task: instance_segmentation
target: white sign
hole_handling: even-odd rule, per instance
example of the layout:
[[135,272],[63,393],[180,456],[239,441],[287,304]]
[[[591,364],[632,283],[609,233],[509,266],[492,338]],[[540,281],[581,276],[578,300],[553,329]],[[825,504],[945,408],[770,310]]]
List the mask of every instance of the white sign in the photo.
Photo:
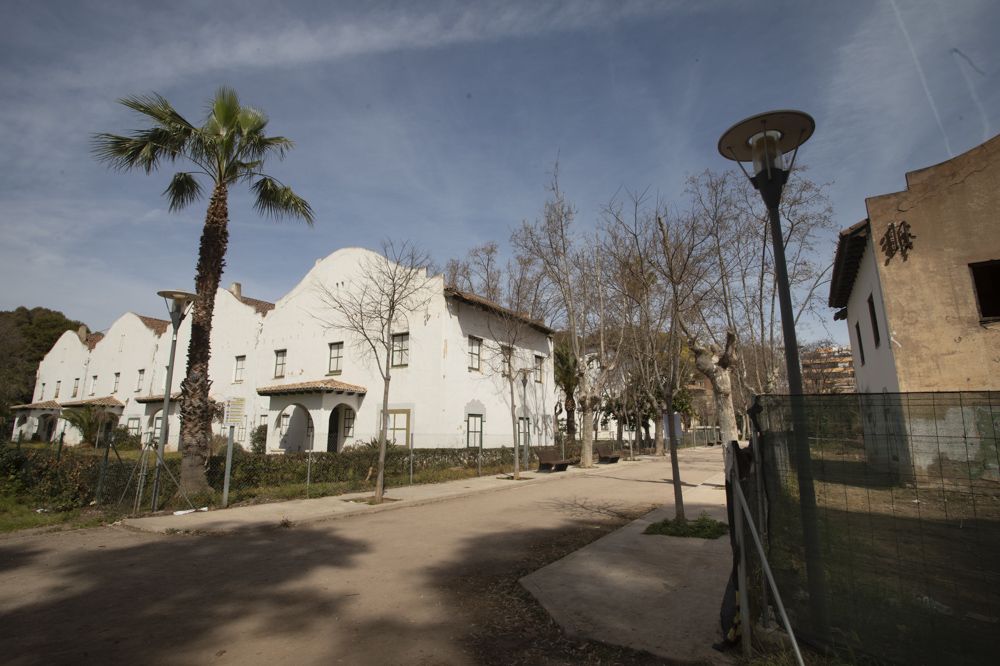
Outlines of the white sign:
[[245,398],[233,398],[226,401],[225,418],[225,425],[238,426],[242,424],[245,414]]

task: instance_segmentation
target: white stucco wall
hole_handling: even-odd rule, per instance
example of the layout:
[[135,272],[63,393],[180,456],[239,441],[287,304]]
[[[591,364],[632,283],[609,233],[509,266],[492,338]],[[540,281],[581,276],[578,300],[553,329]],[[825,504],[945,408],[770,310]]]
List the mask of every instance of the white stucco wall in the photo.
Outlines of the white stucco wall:
[[[375,254],[362,248],[344,248],[317,262],[296,286],[269,311],[261,314],[223,288],[217,292],[212,336],[211,397],[221,403],[236,398],[244,399],[246,420],[237,431],[237,441],[247,447],[253,428],[263,421],[268,425],[268,450],[276,452],[309,448],[303,437],[311,421],[311,446],[326,451],[331,411],[338,410],[337,448],[376,436],[380,422],[383,380],[372,357],[359,341],[337,325],[336,316],[323,301],[318,285],[334,289],[360,285],[360,265]],[[424,304],[396,327],[398,332],[409,332],[409,365],[391,370],[389,409],[409,409],[411,438],[417,447],[466,447],[467,414],[483,414],[483,446],[511,446],[513,439],[507,383],[488,356],[499,347],[493,340],[497,315],[445,295],[442,276],[428,278]],[[55,382],[62,381],[58,402],[107,397],[118,399],[121,426],[138,417],[144,439],[151,436],[162,402],[137,399],[163,395],[172,331],[157,335],[135,314],[126,313],[109,328],[104,338],[90,350],[75,333],[65,333],[39,365],[35,402],[53,399]],[[536,355],[544,358],[541,383],[530,377],[526,390],[533,445],[553,443],[551,414],[555,395],[550,336],[526,325],[520,329],[515,355],[517,368],[531,368]],[[313,393],[267,397],[256,393],[259,387],[323,380],[334,379],[368,389],[366,394]],[[191,322],[187,318],[180,327],[171,393],[179,392],[185,369]],[[482,371],[468,370],[469,335],[484,339]],[[329,343],[344,342],[341,373],[328,374]],[[175,401],[170,408],[168,450],[178,447],[179,415]],[[275,377],[275,350],[287,350],[284,377]],[[355,410],[353,435],[345,439],[343,409]],[[38,424],[34,411],[17,429],[29,437]],[[235,357],[246,356],[243,381],[234,380]],[[520,381],[516,381],[515,405],[519,416],[525,415]],[[292,417],[287,431],[281,432],[281,413],[287,409]],[[73,380],[81,378],[77,398],[70,398]],[[136,388],[138,369],[145,369],[142,387]],[[79,438],[68,429],[65,442],[74,444]],[[97,374],[97,388],[91,396],[90,381]],[[113,374],[120,373],[118,389],[113,391]],[[220,423],[213,428],[219,435],[226,431]]]
[[[858,392],[899,392],[899,387],[892,347],[892,333],[885,316],[885,307],[878,275],[877,256],[869,234],[847,307],[847,320]],[[881,340],[879,346],[875,345],[868,305],[869,294],[873,296]],[[864,364],[862,360],[857,332],[859,328],[861,333],[861,344],[864,350]]]

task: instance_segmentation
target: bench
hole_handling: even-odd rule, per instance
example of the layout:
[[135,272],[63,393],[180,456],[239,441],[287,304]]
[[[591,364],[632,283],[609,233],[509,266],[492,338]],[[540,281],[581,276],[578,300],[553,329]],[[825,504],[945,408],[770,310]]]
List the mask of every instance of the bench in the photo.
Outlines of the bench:
[[596,447],[596,453],[598,457],[598,462],[601,463],[610,464],[617,463],[622,456],[622,451],[614,451],[604,445]]
[[574,464],[574,460],[562,458],[558,450],[536,448],[534,453],[538,456],[539,463],[538,472],[542,471],[557,472],[566,471],[569,465]]

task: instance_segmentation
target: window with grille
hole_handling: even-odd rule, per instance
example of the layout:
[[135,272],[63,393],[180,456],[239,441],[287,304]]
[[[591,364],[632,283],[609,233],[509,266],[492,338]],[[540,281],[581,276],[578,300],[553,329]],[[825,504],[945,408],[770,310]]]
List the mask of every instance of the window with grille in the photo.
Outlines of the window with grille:
[[477,371],[481,370],[481,361],[482,339],[474,336],[468,336],[468,354],[469,358],[468,369]]
[[281,378],[285,376],[285,373],[287,350],[275,350],[275,355],[274,378]]
[[409,347],[409,333],[401,333],[392,335],[391,365],[394,367],[404,367],[408,365]]
[[343,352],[344,342],[334,342],[329,344],[328,374],[338,374],[342,372]]
[[467,447],[472,448],[482,448],[483,418],[481,414],[469,414],[467,417]]

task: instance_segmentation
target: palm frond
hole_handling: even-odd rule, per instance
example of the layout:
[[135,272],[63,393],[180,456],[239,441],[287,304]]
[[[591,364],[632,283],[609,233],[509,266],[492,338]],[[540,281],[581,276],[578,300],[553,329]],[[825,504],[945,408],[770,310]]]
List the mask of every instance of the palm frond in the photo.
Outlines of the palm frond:
[[262,110],[252,107],[242,106],[239,113],[238,124],[244,135],[252,134],[262,132],[268,122],[268,117]]
[[162,194],[168,198],[169,204],[169,210],[173,212],[181,209],[200,198],[202,194],[202,189],[200,184],[190,173],[184,172],[179,172],[174,174],[169,184]]
[[226,132],[236,130],[237,123],[240,116],[241,107],[238,95],[234,89],[224,86],[217,90],[212,102],[211,115]]
[[280,159],[284,159],[286,153],[294,146],[294,142],[282,136],[269,137],[264,135],[260,132],[245,134],[242,138],[238,150],[238,154],[241,159],[246,161],[263,160],[269,156],[273,155]]
[[93,135],[92,150],[97,159],[107,163],[117,170],[129,170],[140,167],[148,174],[157,167],[161,158],[173,160],[182,154],[188,139],[183,134],[171,131],[162,127],[155,127],[144,130],[137,131],[130,137],[104,133]]
[[313,210],[309,204],[289,187],[281,184],[272,178],[263,176],[251,186],[256,195],[254,207],[259,213],[277,219],[285,217],[296,217],[305,221],[308,225],[312,226],[314,219]]
[[152,93],[148,95],[134,95],[125,97],[118,100],[122,105],[151,118],[166,128],[175,130],[194,131],[195,127],[176,111],[166,98],[156,93]]

